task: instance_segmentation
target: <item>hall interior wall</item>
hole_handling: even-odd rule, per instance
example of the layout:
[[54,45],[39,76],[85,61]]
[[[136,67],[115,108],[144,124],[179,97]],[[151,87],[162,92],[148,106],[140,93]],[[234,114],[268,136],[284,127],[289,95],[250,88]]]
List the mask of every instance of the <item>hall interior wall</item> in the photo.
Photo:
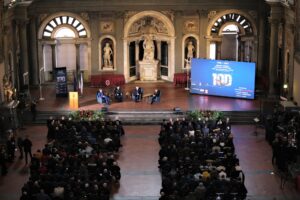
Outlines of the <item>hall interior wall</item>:
[[[123,40],[124,34],[125,18],[128,11],[132,12],[136,12],[148,10],[165,11],[172,11],[174,14],[173,24],[175,29],[175,69],[174,73],[183,72],[182,63],[183,63],[182,50],[182,39],[187,33],[183,27],[184,20],[188,18],[196,19],[198,26],[196,33],[199,37],[199,57],[203,58],[207,57],[208,48],[207,41],[207,25],[211,19],[210,12],[215,11],[218,13],[226,10],[233,9],[240,10],[252,16],[258,31],[258,41],[257,64],[260,74],[268,65],[266,60],[268,52],[264,52],[267,44],[261,41],[267,41],[268,36],[263,28],[267,29],[266,26],[268,12],[265,1],[253,0],[238,1],[214,0],[208,2],[203,0],[192,0],[187,2],[182,0],[167,0],[163,2],[158,0],[148,1],[144,0],[140,1],[125,0],[121,2],[117,0],[106,1],[102,0],[88,0],[84,1],[74,0],[42,0],[35,1],[30,5],[25,4],[9,10],[5,15],[5,25],[7,30],[5,35],[4,56],[5,60],[4,64],[6,69],[8,64],[8,52],[12,52],[13,67],[16,67],[18,58],[17,51],[20,47],[20,36],[15,33],[20,27],[22,21],[26,21],[29,36],[28,49],[29,62],[32,84],[38,84],[38,72],[42,65],[41,61],[42,57],[36,34],[33,28],[35,28],[37,32],[41,23],[45,17],[58,12],[64,11],[74,13],[80,16],[87,16],[87,21],[91,33],[90,42],[90,74],[97,74],[106,73],[99,70],[99,39],[105,35],[109,35],[115,38],[116,42],[115,56],[117,57],[115,65],[117,70],[111,73],[124,74],[124,44]],[[291,21],[284,33],[284,37],[292,40],[285,45],[283,59],[287,59],[285,56],[287,51],[291,52],[290,57],[290,64],[287,76],[291,84],[290,88],[292,91],[294,75],[293,63],[293,51],[294,51],[292,38],[293,22]],[[111,21],[115,27],[112,33],[100,33],[100,21]],[[283,21],[293,16],[286,12],[286,16]],[[22,81],[16,80],[15,84]],[[86,77],[87,82],[89,77]]]

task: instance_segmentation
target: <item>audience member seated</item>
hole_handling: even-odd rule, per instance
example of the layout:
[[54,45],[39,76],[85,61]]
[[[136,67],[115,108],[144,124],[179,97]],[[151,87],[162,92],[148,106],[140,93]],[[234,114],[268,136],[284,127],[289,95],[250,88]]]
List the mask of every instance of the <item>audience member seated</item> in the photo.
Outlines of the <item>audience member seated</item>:
[[[171,199],[201,200],[218,199],[246,199],[247,191],[244,184],[244,175],[239,165],[239,161],[236,157],[234,150],[233,139],[230,129],[226,128],[221,124],[226,123],[217,119],[217,123],[213,124],[213,120],[208,119],[204,120],[200,119],[196,121],[181,120],[177,119],[176,121],[171,120],[163,122],[159,136],[159,142],[161,146],[159,153],[159,166],[162,176],[162,188],[160,192],[161,195],[160,200]],[[225,127],[230,126],[228,119]],[[202,131],[208,129],[206,134]]]
[[272,159],[272,164],[275,164],[281,172],[288,172],[288,168],[293,165],[297,163],[297,157],[300,153],[300,147],[299,149],[300,141],[300,116],[298,112],[285,111],[275,110],[272,116],[266,120],[266,139],[271,143],[273,152]]
[[121,177],[120,168],[117,163],[116,158],[118,150],[121,146],[120,141],[120,137],[124,134],[122,126],[119,120],[113,121],[74,121],[63,119],[50,119],[48,125],[48,132],[53,140],[46,144],[43,150],[39,150],[33,156],[30,168],[30,176],[29,180],[22,189],[22,195],[21,199],[34,199],[40,196],[48,196],[52,199],[59,200],[65,199],[74,200],[88,199],[93,200],[99,199],[104,200],[109,200],[112,186],[118,184]]
[[6,146],[1,144],[0,147],[0,167],[1,175],[3,176],[7,174],[7,157]]
[[142,101],[143,97],[143,89],[140,87],[136,86],[136,87],[132,93],[132,97],[135,102],[137,102]]
[[160,100],[160,93],[161,95],[160,90],[156,89],[155,89],[154,93],[151,97],[151,104],[153,104],[155,102],[159,102]]
[[96,94],[96,98],[98,103],[101,104],[110,104],[110,100],[109,96],[105,95],[103,91],[101,90],[103,89],[99,89]]
[[122,102],[123,100],[123,93],[120,87],[121,86],[117,86],[114,90],[114,97],[117,102]]

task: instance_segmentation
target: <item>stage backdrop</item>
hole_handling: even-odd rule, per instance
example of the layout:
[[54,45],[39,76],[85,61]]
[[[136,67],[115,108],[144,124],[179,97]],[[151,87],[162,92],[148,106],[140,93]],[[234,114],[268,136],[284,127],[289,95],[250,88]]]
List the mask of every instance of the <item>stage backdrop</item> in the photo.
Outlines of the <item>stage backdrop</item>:
[[255,83],[255,63],[245,62],[239,62],[219,60],[192,59],[191,66],[191,85],[190,92],[196,94],[200,94],[221,96],[250,99],[254,99]]

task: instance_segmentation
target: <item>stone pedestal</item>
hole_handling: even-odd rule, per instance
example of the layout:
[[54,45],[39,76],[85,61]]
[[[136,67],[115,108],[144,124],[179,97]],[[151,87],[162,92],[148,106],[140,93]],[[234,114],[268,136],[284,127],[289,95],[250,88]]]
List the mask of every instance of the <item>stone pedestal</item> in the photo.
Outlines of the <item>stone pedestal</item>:
[[143,81],[156,81],[158,76],[158,60],[155,60],[151,61],[139,61],[140,73],[140,80]]

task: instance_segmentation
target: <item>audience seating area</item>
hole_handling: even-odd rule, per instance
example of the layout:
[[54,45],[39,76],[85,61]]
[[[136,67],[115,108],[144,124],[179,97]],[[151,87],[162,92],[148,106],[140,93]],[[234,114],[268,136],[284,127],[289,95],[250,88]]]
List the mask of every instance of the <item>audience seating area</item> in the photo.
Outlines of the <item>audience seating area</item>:
[[215,122],[212,120],[206,120],[188,121],[186,119],[173,121],[163,121],[159,137],[159,141],[161,148],[159,155],[159,166],[162,176],[162,187],[160,200],[193,200],[226,199],[230,200],[235,199],[246,199],[247,191],[244,185],[244,175],[239,164],[239,160],[236,156],[233,142],[233,138],[229,121],[218,120]]
[[44,149],[37,151],[33,156],[30,168],[30,176],[29,180],[22,189],[22,195],[21,199],[35,199],[44,195],[48,195],[53,199],[58,200],[62,199],[75,200],[94,200],[98,199],[105,200],[109,200],[112,188],[117,186],[121,177],[120,168],[117,163],[118,151],[121,146],[120,138],[124,133],[122,125],[120,121],[77,121],[61,119],[49,119],[47,123],[48,127],[48,138],[50,142],[45,145]]
[[[272,163],[276,165],[281,172],[289,172],[295,179],[298,175],[300,178],[300,160],[297,160],[297,158],[300,154],[300,147],[299,149],[300,143],[300,116],[299,111],[293,112],[295,111],[283,111],[278,108],[271,116],[267,118],[265,122],[266,134],[266,138],[270,144],[272,144],[273,155],[272,159]],[[291,166],[299,168],[297,172],[293,173],[291,169]]]
[[125,84],[125,80],[124,75],[120,74],[101,74],[99,75],[91,75],[91,81],[90,79],[91,85],[92,87],[96,87],[111,86],[111,85],[118,86],[123,85]]

